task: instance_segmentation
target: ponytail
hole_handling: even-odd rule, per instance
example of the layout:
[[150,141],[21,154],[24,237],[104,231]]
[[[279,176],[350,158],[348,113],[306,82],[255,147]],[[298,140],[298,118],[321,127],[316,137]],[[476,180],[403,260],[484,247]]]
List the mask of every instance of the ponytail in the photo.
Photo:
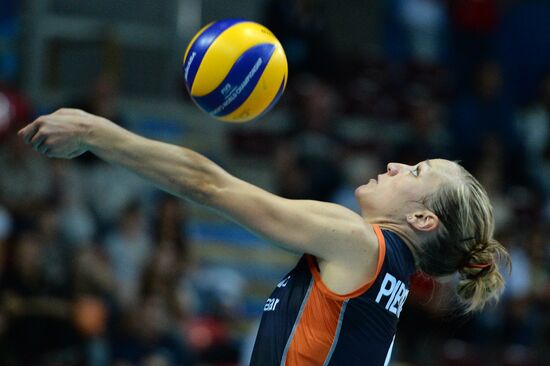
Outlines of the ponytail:
[[459,270],[459,281],[456,287],[456,292],[458,300],[463,307],[466,313],[475,311],[482,310],[487,303],[492,302],[496,302],[502,293],[504,288],[504,280],[499,270],[499,263],[511,268],[510,257],[502,245],[494,239],[490,239],[488,243],[482,243],[477,246],[479,250],[473,252],[468,262]]

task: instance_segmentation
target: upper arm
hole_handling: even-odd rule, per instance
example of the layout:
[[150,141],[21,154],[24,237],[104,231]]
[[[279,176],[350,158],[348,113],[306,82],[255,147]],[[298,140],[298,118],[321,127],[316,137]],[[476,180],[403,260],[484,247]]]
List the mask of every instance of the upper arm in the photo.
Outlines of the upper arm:
[[224,180],[222,187],[215,190],[210,206],[236,221],[267,240],[282,246],[290,250],[311,254],[323,260],[334,261],[355,259],[362,260],[367,256],[371,257],[377,253],[378,244],[376,236],[371,228],[360,215],[340,205],[324,202],[308,200],[293,200],[280,197],[229,175]]

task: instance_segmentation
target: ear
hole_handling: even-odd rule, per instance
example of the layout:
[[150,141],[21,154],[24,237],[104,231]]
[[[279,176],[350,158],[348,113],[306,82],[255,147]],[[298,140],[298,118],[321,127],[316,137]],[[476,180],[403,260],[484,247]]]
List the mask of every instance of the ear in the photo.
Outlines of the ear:
[[439,220],[437,216],[432,212],[428,210],[421,211],[417,211],[406,216],[407,223],[412,226],[417,230],[422,231],[432,231],[438,228],[439,224]]

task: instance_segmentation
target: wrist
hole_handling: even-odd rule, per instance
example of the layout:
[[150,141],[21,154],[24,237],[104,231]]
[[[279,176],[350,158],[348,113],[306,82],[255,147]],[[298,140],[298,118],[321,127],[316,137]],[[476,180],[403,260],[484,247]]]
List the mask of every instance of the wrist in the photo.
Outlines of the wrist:
[[96,148],[101,139],[102,130],[111,122],[104,118],[95,116],[94,118],[86,118],[82,120],[80,138],[80,142],[81,146],[87,150],[92,150],[95,146]]

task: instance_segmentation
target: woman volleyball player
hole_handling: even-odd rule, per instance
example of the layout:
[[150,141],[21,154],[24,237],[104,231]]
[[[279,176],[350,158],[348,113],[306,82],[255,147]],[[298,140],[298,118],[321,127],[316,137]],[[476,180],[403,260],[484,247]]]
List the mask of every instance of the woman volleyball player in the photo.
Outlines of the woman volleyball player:
[[295,252],[305,253],[291,272],[282,279],[266,303],[250,364],[263,366],[276,365],[388,365],[398,320],[409,291],[409,278],[417,269],[436,277],[459,273],[457,294],[466,312],[480,309],[489,301],[499,297],[504,284],[497,264],[500,258],[508,260],[508,253],[493,237],[493,211],[486,192],[471,174],[454,162],[438,159],[424,161],[412,166],[396,163],[387,164],[387,172],[357,188],[355,194],[362,210],[361,216],[333,203],[284,199],[234,177],[200,154],[185,148],[147,139],[134,134],[103,118],[75,109],[62,109],[52,114],[42,116],[18,132],[25,141],[47,157],[72,158],[88,151],[107,161],[130,169],[166,191],[210,208],[246,227],[268,241]]

